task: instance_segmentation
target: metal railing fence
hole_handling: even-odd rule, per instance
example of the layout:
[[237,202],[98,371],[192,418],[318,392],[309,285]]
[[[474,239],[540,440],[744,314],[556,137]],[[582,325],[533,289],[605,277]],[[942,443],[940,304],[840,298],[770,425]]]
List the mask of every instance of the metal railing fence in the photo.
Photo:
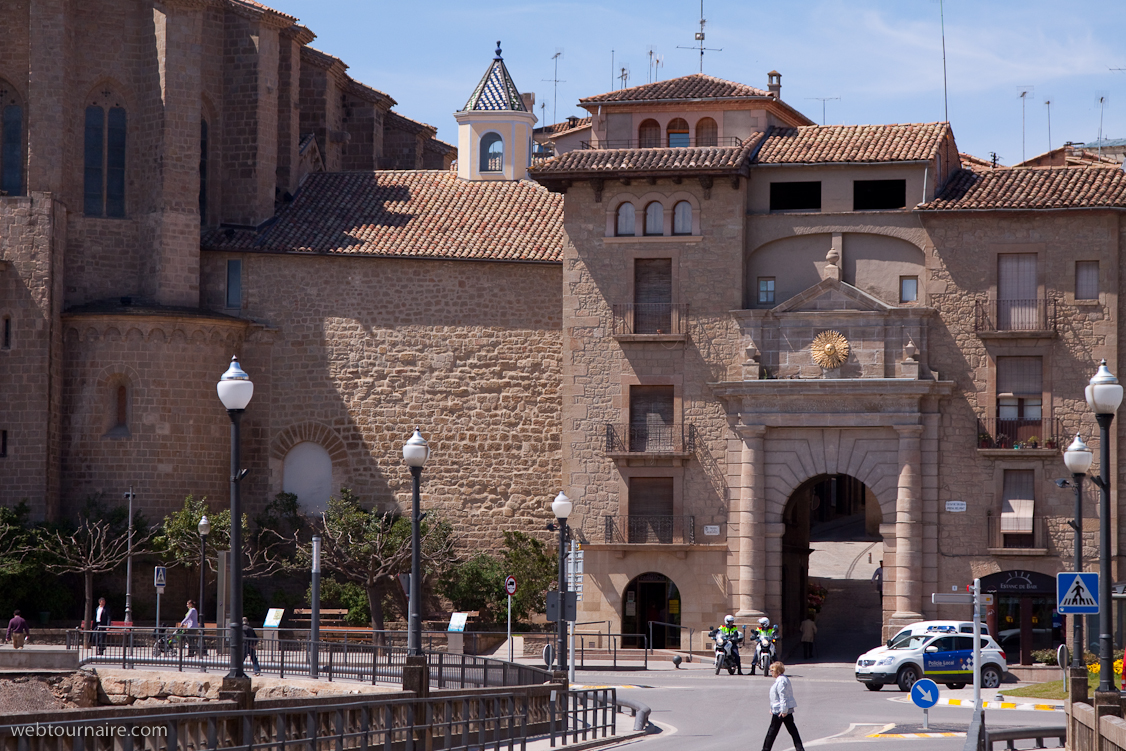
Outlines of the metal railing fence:
[[978,418],[978,449],[1044,449],[1059,450],[1063,439],[1061,420],[1054,418]]
[[606,451],[612,453],[669,454],[686,454],[694,452],[695,434],[692,424],[648,424],[637,423],[624,425],[606,424]]
[[655,303],[612,304],[613,326],[613,336],[631,335],[684,335],[687,331],[689,304]]
[[721,137],[715,136],[669,138],[668,134],[659,134],[648,138],[630,139],[601,140],[596,143],[588,141],[580,141],[580,150],[596,150],[650,148],[716,147],[739,147],[743,145],[742,139],[732,136]]
[[604,543],[655,544],[696,544],[695,527],[695,516],[686,515],[632,515],[622,517],[604,516]]
[[1049,298],[1032,299],[980,300],[975,301],[975,332],[1057,331],[1057,304],[1055,299]]

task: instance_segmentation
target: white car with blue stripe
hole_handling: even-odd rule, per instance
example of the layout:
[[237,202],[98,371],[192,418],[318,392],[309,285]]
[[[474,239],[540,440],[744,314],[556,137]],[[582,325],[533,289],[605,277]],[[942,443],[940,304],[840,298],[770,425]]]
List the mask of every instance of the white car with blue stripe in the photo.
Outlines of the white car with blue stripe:
[[[928,624],[923,629],[906,628],[885,645],[869,651],[859,657],[856,663],[856,678],[870,690],[877,691],[887,684],[895,684],[904,692],[908,692],[917,680],[926,677],[953,689],[961,688],[973,681],[973,634],[964,632],[959,623],[950,622],[942,624]],[[1007,669],[1005,655],[993,638],[982,632],[980,650],[982,663],[981,684],[983,688],[998,688]]]

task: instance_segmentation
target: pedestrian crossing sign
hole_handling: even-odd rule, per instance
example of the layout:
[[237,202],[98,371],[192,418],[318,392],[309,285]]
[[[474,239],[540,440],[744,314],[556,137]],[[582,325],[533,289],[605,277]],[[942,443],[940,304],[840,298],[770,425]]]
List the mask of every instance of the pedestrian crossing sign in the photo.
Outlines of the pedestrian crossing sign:
[[1062,614],[1097,614],[1099,610],[1099,595],[1098,590],[1099,574],[1094,572],[1087,573],[1081,572],[1065,572],[1057,574],[1057,611]]

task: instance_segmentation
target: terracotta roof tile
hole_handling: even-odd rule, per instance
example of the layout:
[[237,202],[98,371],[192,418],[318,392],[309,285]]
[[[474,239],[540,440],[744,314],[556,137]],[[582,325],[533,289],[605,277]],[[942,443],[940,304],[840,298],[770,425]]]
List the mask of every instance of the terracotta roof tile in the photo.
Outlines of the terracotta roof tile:
[[228,0],[234,5],[238,5],[247,6],[259,10],[271,13],[279,17],[295,22],[299,19],[295,17],[277,10],[254,0]]
[[561,122],[536,128],[533,133],[536,135],[545,135],[553,137],[572,131],[591,127],[593,118],[590,116],[580,118],[574,118],[574,120],[565,120]]
[[708,174],[737,172],[743,169],[762,135],[757,134],[742,146],[731,147],[649,148],[643,149],[584,149],[571,151],[548,160],[531,171],[536,178],[558,178],[583,175],[589,177],[602,173],[609,174],[693,173]]
[[1098,208],[1126,208],[1126,171],[1104,167],[1069,167],[1004,168],[982,173],[966,170],[957,172],[934,200],[920,207],[925,210],[1051,209]]
[[579,100],[581,105],[622,102],[632,102],[726,98],[766,97],[768,92],[747,85],[729,81],[704,74],[691,75],[605,93]]
[[755,164],[797,164],[920,161],[934,158],[942,141],[951,132],[947,123],[923,124],[860,125],[850,126],[806,126],[794,128],[772,128],[755,159]]
[[311,173],[290,205],[282,210],[271,225],[257,232],[219,228],[205,233],[200,243],[205,249],[261,251],[479,260],[560,262],[562,253],[562,197],[530,181],[463,181],[450,171],[396,171]]
[[959,158],[963,168],[976,172],[989,172],[999,167],[995,167],[991,161],[963,152],[959,152]]

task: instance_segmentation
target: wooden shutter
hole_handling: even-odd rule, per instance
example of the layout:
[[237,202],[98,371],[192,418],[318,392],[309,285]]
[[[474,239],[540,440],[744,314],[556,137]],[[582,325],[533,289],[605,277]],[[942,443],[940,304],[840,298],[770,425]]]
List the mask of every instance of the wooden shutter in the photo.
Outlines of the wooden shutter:
[[647,478],[635,477],[630,479],[629,500],[629,516],[672,516],[674,512],[673,507],[673,478]]
[[997,375],[996,390],[998,395],[1034,396],[1040,397],[1043,391],[1042,374],[1042,357],[996,357]]
[[1001,330],[1032,330],[1040,328],[1037,300],[1038,289],[1037,274],[1037,257],[1033,252],[1022,254],[999,254],[998,259],[998,323]]
[[1034,470],[1004,470],[1003,502],[1001,516],[1001,533],[1031,534],[1033,530],[1034,504]]
[[672,273],[672,259],[635,259],[634,295],[635,311],[634,333],[642,334],[671,333]]
[[630,390],[630,450],[643,452],[662,451],[671,451],[676,447],[673,409],[674,386],[633,386]]

